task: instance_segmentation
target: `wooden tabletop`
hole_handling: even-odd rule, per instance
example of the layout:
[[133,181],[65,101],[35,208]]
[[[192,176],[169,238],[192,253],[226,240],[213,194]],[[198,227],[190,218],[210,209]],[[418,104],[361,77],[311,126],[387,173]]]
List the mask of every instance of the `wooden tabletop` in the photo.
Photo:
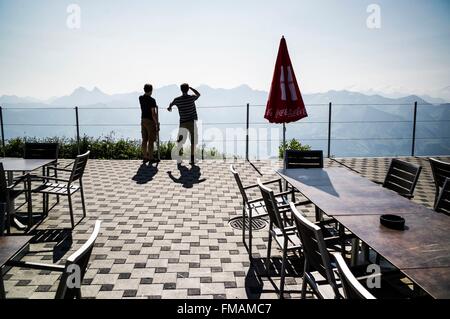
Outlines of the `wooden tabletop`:
[[445,267],[443,268],[433,268],[411,269],[402,270],[405,275],[416,280],[423,290],[425,290],[431,297],[438,299],[450,299],[450,267]]
[[0,236],[0,267],[2,266],[19,252],[26,246],[33,237],[31,236]]
[[348,229],[360,239],[380,254],[399,269],[446,267],[450,267],[450,217],[431,211],[427,214],[397,214],[405,218],[405,230],[402,231],[390,229],[380,224],[380,215],[335,216],[336,221]]
[[406,228],[402,231],[389,229],[379,223],[379,215],[335,216],[336,220],[382,256],[432,296],[438,298],[450,296],[450,217],[431,211],[427,214],[404,214]]
[[26,171],[24,172],[32,171],[48,164],[55,161],[55,159],[33,159],[13,158],[5,157],[0,159],[0,163],[2,163],[5,171],[9,172],[20,171]]
[[280,176],[297,189],[306,197],[310,200],[328,216],[355,215],[376,215],[394,213],[410,214],[421,213],[429,213],[428,209],[405,198],[390,190],[386,189],[359,175],[345,168],[336,167],[332,168],[314,169],[315,168],[306,169],[281,169],[277,171]]

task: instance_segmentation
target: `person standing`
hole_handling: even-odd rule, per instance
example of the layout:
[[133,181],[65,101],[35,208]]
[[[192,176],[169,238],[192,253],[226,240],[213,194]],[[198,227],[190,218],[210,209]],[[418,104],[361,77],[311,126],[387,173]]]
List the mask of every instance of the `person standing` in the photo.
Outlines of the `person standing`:
[[[183,83],[180,87],[182,95],[174,99],[169,105],[168,110],[171,113],[173,106],[177,106],[179,113],[180,119],[180,123],[178,135],[178,150],[180,150],[187,138],[187,135],[189,135],[191,146],[191,158],[190,162],[193,166],[195,163],[195,150],[198,139],[197,121],[198,119],[195,102],[200,96],[200,93],[196,90],[188,85],[187,83]],[[190,89],[195,95],[189,95],[188,93]]]
[[154,144],[156,140],[157,133],[159,130],[159,123],[157,111],[157,105],[155,99],[151,97],[153,89],[152,84],[144,84],[144,95],[140,96],[139,99],[141,110],[141,122],[142,144],[143,164],[148,162],[152,163],[156,162],[153,155]]

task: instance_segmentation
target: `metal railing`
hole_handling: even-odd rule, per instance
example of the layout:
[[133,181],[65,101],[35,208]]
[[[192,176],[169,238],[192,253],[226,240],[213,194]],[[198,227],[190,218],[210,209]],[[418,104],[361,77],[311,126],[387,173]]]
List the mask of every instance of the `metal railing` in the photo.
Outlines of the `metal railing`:
[[[326,133],[325,137],[316,136],[304,139],[311,142],[325,142],[324,150],[329,158],[333,156],[332,150],[333,142],[346,141],[404,141],[411,140],[410,153],[405,155],[416,156],[416,143],[418,139],[427,140],[450,140],[450,136],[432,137],[417,137],[417,123],[437,123],[441,122],[446,123],[450,122],[450,118],[428,119],[418,120],[418,103],[408,104],[336,104],[330,103],[326,104],[308,104],[307,107],[308,112],[316,107],[327,107],[326,112],[322,112],[322,118],[318,120],[316,119],[306,121],[302,120],[296,123],[277,126],[282,129],[282,140],[278,139],[264,139],[258,138],[255,140],[250,139],[250,131],[253,127],[262,125],[271,126],[263,118],[262,112],[266,106],[247,103],[243,105],[205,106],[199,106],[198,110],[207,109],[243,109],[245,112],[245,121],[219,122],[209,122],[205,125],[242,125],[246,132],[245,136],[245,140],[235,140],[239,142],[245,142],[245,158],[249,161],[250,155],[251,142],[267,142],[271,141],[278,142],[285,141],[291,126],[299,124],[307,124],[326,125]],[[51,107],[45,108],[9,107],[5,108],[0,105],[0,127],[2,148],[5,150],[5,126],[30,126],[55,127],[59,126],[66,127],[74,127],[79,151],[81,137],[80,128],[85,127],[93,127],[97,126],[112,127],[136,127],[140,126],[137,120],[134,124],[94,123],[80,123],[80,111],[84,112],[90,110],[132,110],[139,111],[138,107],[83,107],[65,108]],[[362,120],[333,119],[335,108],[341,106],[347,106],[356,107],[367,106],[388,108],[389,106],[406,107],[411,107],[411,118],[409,119],[379,120],[374,119]],[[349,138],[341,138],[333,135],[333,128],[337,125],[359,125],[368,123],[375,124],[411,124],[411,130],[407,137],[392,136],[386,137],[377,137],[361,138],[360,136]],[[5,123],[4,110],[35,110],[37,109],[42,110],[46,109],[51,110],[73,110],[74,122],[61,124],[62,123]],[[252,116],[251,108],[259,108],[260,115],[256,118],[261,118],[261,121],[252,121]],[[178,124],[161,123],[162,126],[175,126]],[[422,104],[432,109],[433,105]],[[448,107],[448,104],[440,106]]]

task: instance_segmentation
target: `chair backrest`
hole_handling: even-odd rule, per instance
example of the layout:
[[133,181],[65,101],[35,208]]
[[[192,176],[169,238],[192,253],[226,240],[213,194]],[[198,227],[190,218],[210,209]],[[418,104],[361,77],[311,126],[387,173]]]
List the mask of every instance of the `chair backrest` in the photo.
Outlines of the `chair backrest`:
[[356,278],[352,273],[344,259],[340,253],[332,253],[335,260],[344,293],[345,299],[376,299]]
[[230,165],[230,170],[232,173],[238,186],[240,192],[244,203],[244,205],[248,203],[248,197],[245,190],[243,185],[239,174],[236,170],[233,165]]
[[435,200],[439,196],[440,190],[443,186],[445,182],[446,178],[450,178],[450,163],[443,162],[433,158],[429,159],[432,171],[436,189],[436,193]]
[[444,213],[450,215],[450,178],[446,178],[446,179],[442,188],[439,195],[434,208],[437,212]]
[[422,167],[418,165],[413,164],[397,159],[392,159],[392,160],[384,181],[383,186],[384,187],[394,191],[402,195],[413,195]]
[[7,195],[7,188],[8,184],[6,178],[4,168],[2,163],[0,163],[0,202],[6,203],[7,199],[6,197]]
[[321,150],[299,151],[297,150],[286,150],[284,156],[284,169],[299,168],[323,168],[323,151]]
[[269,218],[272,224],[281,229],[282,233],[286,238],[285,228],[279,211],[276,198],[275,198],[273,190],[269,188],[262,184],[261,180],[257,177],[257,182],[261,192],[263,200],[264,201]]
[[101,221],[97,220],[95,224],[94,229],[91,235],[87,241],[76,252],[69,256],[65,264],[65,269],[60,279],[55,298],[58,299],[72,299],[76,297],[80,298],[80,287],[73,287],[73,283],[71,280],[71,275],[75,274],[79,274],[78,282],[80,283],[83,281],[94,245],[100,231]]
[[84,173],[87,162],[89,158],[90,150],[85,153],[77,156],[74,162],[71,175],[69,180],[72,182],[81,179]]
[[335,294],[336,298],[340,298],[340,294],[336,282],[335,276],[334,276],[329,253],[327,249],[321,227],[311,222],[298,211],[294,203],[291,202],[290,204],[294,219],[301,241],[308,268],[316,271],[328,281]]
[[59,149],[59,143],[32,143],[26,142],[24,148],[24,159],[58,159]]

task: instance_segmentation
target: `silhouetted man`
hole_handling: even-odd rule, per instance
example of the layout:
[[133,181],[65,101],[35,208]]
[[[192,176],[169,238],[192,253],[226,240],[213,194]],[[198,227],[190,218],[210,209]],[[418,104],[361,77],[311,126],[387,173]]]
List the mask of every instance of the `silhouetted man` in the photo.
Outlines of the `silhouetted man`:
[[153,88],[151,84],[145,84],[144,89],[145,94],[139,97],[139,99],[141,110],[141,123],[142,143],[143,163],[151,162],[150,163],[156,162],[153,157],[154,142],[156,141],[157,132],[159,131],[159,126],[157,110],[157,105],[155,99],[151,97]]
[[[168,108],[168,111],[171,112],[173,106],[177,106],[179,112],[180,120],[180,124],[178,136],[178,150],[180,150],[184,142],[187,138],[187,134],[189,134],[191,145],[191,159],[190,163],[195,165],[195,150],[198,139],[198,135],[197,126],[196,122],[198,119],[195,102],[200,96],[200,93],[186,83],[185,83],[180,86],[182,95],[174,99]],[[189,95],[188,93],[190,89],[195,95]]]

